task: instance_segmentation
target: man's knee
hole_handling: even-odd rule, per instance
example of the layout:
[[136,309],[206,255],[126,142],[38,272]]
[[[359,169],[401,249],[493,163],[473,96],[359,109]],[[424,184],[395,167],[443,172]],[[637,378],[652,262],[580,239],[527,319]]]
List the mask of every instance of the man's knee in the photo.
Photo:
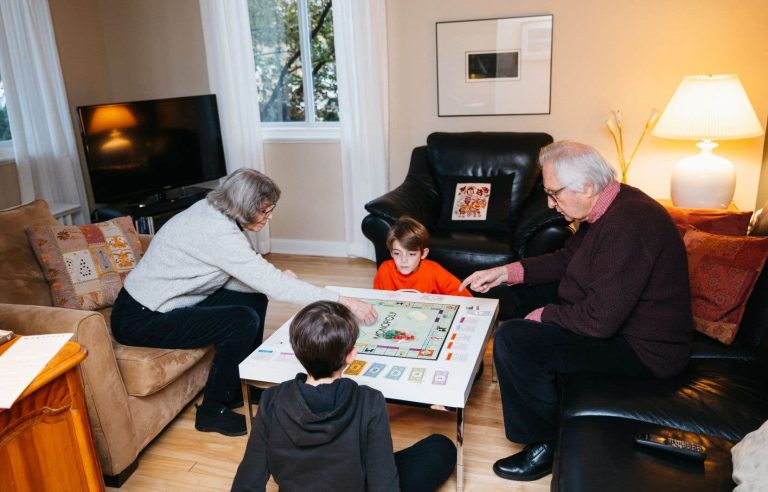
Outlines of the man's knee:
[[233,306],[228,309],[228,316],[234,328],[233,332],[238,333],[242,339],[252,339],[262,328],[262,320],[256,310],[250,307],[242,306]]
[[533,321],[515,319],[507,321],[498,327],[494,335],[494,352],[509,353],[523,352],[531,345],[530,341],[536,327],[532,325]]

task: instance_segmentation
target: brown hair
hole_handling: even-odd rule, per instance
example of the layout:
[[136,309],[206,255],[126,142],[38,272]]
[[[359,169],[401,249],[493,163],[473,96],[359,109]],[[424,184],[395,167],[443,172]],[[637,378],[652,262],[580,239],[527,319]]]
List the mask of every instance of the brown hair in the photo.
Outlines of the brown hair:
[[397,220],[389,231],[387,235],[386,243],[388,250],[392,250],[394,241],[398,241],[407,251],[422,251],[428,247],[430,237],[427,229],[418,221],[412,217],[404,215]]
[[356,341],[359,335],[359,327],[351,311],[345,306],[337,302],[325,301],[318,301],[304,307],[294,318],[290,325],[289,332],[290,342],[296,356],[302,365],[313,378],[317,379],[329,377],[343,366],[346,357],[354,347]]

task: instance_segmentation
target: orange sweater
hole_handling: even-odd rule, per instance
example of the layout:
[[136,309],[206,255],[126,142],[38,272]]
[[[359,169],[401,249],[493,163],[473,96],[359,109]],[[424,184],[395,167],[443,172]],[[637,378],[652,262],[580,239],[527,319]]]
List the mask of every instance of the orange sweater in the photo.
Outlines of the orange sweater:
[[409,275],[404,275],[398,272],[393,259],[384,262],[379,268],[374,279],[374,288],[381,290],[393,290],[410,289],[425,293],[472,297],[468,289],[459,292],[460,281],[436,262],[426,259],[422,260],[417,270]]

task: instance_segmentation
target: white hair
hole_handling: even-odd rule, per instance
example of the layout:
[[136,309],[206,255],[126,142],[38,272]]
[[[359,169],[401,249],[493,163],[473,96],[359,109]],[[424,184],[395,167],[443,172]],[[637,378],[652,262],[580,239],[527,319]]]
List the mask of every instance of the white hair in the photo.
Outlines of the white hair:
[[615,180],[616,173],[614,169],[600,154],[594,147],[580,143],[565,140],[552,143],[541,149],[539,156],[539,162],[541,166],[551,163],[554,167],[554,171],[561,185],[569,189],[580,192],[585,192],[589,184],[593,185],[594,193],[598,193]]
[[247,168],[240,168],[228,176],[218,188],[207,195],[208,202],[215,208],[241,224],[247,224],[255,221],[261,209],[276,204],[280,196],[280,189],[269,177],[253,169]]

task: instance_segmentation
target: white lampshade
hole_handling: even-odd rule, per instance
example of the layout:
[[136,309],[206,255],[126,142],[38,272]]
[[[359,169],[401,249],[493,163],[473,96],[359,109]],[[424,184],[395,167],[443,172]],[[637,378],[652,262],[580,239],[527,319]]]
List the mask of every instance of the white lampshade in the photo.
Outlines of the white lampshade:
[[762,135],[763,129],[737,75],[697,75],[684,77],[660,118],[652,133],[658,137],[687,140],[703,140],[698,145],[702,151],[698,154],[681,160],[673,173],[671,187],[673,203],[677,206],[696,208],[726,208],[731,202],[735,188],[735,171],[731,162],[712,153],[712,149],[718,145],[711,140],[724,140],[750,138]]

